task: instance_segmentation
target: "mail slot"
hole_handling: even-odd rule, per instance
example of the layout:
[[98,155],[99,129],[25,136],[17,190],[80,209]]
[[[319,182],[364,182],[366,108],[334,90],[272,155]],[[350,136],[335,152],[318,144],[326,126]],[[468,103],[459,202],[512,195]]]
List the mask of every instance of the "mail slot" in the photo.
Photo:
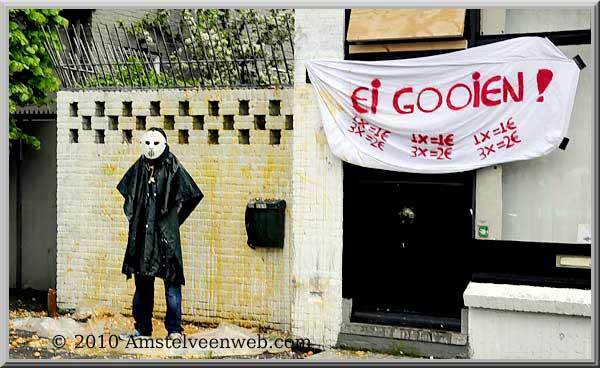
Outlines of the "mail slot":
[[250,201],[247,205],[245,215],[245,223],[248,239],[247,244],[252,248],[260,247],[271,248],[283,248],[284,241],[285,215],[286,201],[279,199],[263,199],[259,198]]

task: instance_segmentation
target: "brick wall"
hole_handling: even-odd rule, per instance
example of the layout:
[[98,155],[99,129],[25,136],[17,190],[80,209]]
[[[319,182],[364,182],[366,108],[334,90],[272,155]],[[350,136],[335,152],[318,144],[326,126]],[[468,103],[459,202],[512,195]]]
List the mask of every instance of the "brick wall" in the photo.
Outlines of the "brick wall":
[[292,331],[294,335],[309,338],[313,344],[331,346],[336,343],[342,320],[342,220],[343,211],[342,164],[331,152],[324,133],[313,86],[306,83],[304,60],[324,58],[333,59],[343,59],[344,31],[344,9],[296,9],[295,14],[295,57],[294,114],[296,121],[293,142],[293,159],[292,181],[293,187],[292,214],[293,272],[294,294],[292,308]]
[[[194,178],[206,196],[181,229],[186,284],[183,290],[183,319],[205,322],[227,320],[244,325],[258,325],[285,330],[290,330],[291,278],[291,247],[288,235],[283,249],[250,249],[246,244],[244,214],[246,202],[255,197],[282,198],[288,202],[288,216],[291,208],[291,155],[293,90],[238,90],[183,91],[179,90],[110,92],[99,91],[59,92],[57,102],[57,283],[59,307],[68,309],[86,305],[106,305],[123,312],[130,311],[134,285],[120,271],[127,240],[127,221],[122,211],[123,200],[115,187],[122,176],[140,155],[138,142],[145,129],[155,126],[165,128],[171,149]],[[163,283],[157,280],[156,303],[157,316],[165,312]],[[290,233],[290,223],[287,215],[286,233]]]

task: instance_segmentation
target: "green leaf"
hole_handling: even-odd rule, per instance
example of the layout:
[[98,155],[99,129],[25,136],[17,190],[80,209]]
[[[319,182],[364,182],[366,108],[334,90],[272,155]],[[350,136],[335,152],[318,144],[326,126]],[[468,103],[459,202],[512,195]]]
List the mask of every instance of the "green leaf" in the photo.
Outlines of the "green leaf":
[[[60,9],[9,9],[9,113],[14,113],[18,107],[29,104],[42,105],[46,103],[48,93],[58,90],[59,80],[52,74],[53,66],[44,44],[46,38],[41,26],[47,26],[51,29],[55,26],[67,25],[67,20],[60,16]],[[22,132],[11,120],[9,134],[11,140],[18,139],[31,146],[35,149],[39,149],[40,143],[38,139]],[[52,34],[50,37],[53,43],[58,41],[56,34]]]

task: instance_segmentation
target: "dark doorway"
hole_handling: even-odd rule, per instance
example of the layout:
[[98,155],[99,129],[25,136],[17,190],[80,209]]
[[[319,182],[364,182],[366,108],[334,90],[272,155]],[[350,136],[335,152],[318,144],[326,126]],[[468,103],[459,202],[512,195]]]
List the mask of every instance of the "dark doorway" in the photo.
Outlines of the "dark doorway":
[[474,190],[474,172],[438,175],[402,173],[364,168],[344,163],[344,238],[343,279],[344,297],[352,299],[353,311],[351,319],[356,322],[379,323],[456,330],[460,330],[460,318],[463,305],[462,294],[471,278],[467,250],[473,239]]
[[9,236],[10,276],[10,288],[23,289],[46,290],[56,287],[57,251],[57,230],[56,187],[57,183],[56,156],[57,139],[56,118],[54,114],[16,114],[17,125],[24,133],[37,137],[41,143],[39,151],[20,141],[12,141],[10,149],[10,229]]

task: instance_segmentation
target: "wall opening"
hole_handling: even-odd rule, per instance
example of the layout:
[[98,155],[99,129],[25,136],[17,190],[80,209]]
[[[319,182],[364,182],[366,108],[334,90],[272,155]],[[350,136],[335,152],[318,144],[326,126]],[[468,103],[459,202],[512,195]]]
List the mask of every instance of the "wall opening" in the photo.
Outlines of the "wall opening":
[[224,115],[223,118],[224,118],[223,123],[223,129],[226,130],[233,130],[234,128],[234,116],[232,115]]
[[131,117],[133,109],[132,108],[132,102],[130,101],[124,101],[122,104],[122,116],[129,117]]
[[254,118],[254,129],[257,130],[265,130],[266,128],[266,119],[265,115],[255,115]]
[[189,116],[189,101],[180,101],[179,104],[179,116]]
[[212,116],[218,116],[219,114],[219,101],[209,101],[209,114]]
[[85,130],[91,130],[91,116],[83,116],[82,119],[82,129]]
[[167,130],[173,130],[175,126],[175,120],[173,115],[165,115],[164,118],[164,129]]
[[279,116],[281,113],[281,101],[279,100],[269,100],[269,114],[272,116]]
[[108,116],[108,126],[109,130],[118,130],[118,116]]
[[70,106],[70,116],[73,117],[77,117],[78,115],[78,103],[76,102],[72,102],[74,103],[70,103],[69,108]]
[[238,138],[239,144],[243,144],[247,145],[250,144],[250,136],[249,129],[239,129],[238,134]]
[[105,142],[105,133],[104,129],[96,129],[95,132],[95,143],[100,144],[104,144]]
[[151,101],[150,104],[150,116],[160,116],[160,101]]
[[271,129],[270,132],[270,144],[273,145],[279,145],[281,140],[281,130]]
[[219,144],[219,131],[216,129],[209,129],[208,132],[208,144]]
[[136,130],[146,130],[146,116],[137,116],[136,119]]
[[99,117],[103,117],[105,113],[105,103],[101,101],[96,101],[95,104],[95,116]]
[[249,100],[240,100],[239,103],[239,115],[245,116],[249,115]]
[[70,129],[69,132],[69,139],[70,143],[78,143],[79,135],[78,133],[78,129]]
[[132,143],[132,130],[130,129],[124,129],[122,132],[123,143],[130,144]]
[[286,115],[285,118],[285,130],[293,130],[293,115]]
[[204,115],[194,115],[193,118],[192,122],[192,126],[194,130],[203,130],[204,128]]
[[179,144],[189,144],[189,134],[188,130],[179,130],[179,135],[178,133],[179,140]]

